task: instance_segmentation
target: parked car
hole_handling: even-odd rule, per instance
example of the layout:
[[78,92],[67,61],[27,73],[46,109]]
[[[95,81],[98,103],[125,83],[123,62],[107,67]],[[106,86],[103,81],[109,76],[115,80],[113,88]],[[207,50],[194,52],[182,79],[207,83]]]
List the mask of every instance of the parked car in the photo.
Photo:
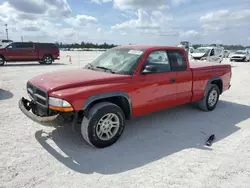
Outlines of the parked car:
[[223,61],[224,53],[224,49],[221,47],[207,46],[205,47],[199,47],[193,51],[192,55],[191,55],[193,59],[198,60],[204,60],[210,62],[214,62],[221,63]]
[[230,56],[230,61],[241,61],[245,62],[246,61],[250,61],[250,55],[248,51],[244,50],[239,50],[237,51]]
[[19,107],[24,114],[31,119],[44,125],[52,125],[63,126],[64,123],[53,124],[61,121],[61,119],[68,119],[76,131],[79,124],[82,136],[91,145],[98,148],[107,147],[115,143],[121,136],[125,127],[125,121],[130,119],[164,109],[189,103],[197,102],[199,108],[204,111],[211,111],[215,109],[220,95],[230,88],[231,70],[231,65],[226,64],[189,62],[185,49],[177,47],[159,46],[131,46],[121,46],[113,48],[105,52],[92,62],[84,67],[64,70],[47,73],[30,79],[27,83],[27,89],[30,99],[21,98],[19,102]]
[[37,61],[41,64],[52,64],[53,61],[59,59],[60,53],[60,52],[56,45],[52,43],[42,43],[22,42],[14,42],[12,43],[8,43],[4,45],[0,48],[0,66],[5,64],[7,62],[34,61],[38,62]]

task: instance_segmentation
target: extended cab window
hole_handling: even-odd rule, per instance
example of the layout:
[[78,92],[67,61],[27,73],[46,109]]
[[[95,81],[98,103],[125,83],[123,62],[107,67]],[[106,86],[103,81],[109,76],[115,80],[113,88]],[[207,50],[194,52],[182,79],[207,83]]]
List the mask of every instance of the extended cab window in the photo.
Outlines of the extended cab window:
[[144,65],[145,68],[148,65],[154,65],[158,68],[157,69],[156,73],[168,72],[172,70],[171,69],[167,53],[166,52],[166,51],[161,50],[159,51],[155,51],[151,52],[146,61]]
[[43,43],[39,44],[39,48],[42,49],[50,49],[55,48],[57,47],[53,44],[41,44]]
[[168,50],[168,55],[172,71],[185,71],[187,68],[187,63],[184,55],[183,52],[182,52],[178,50]]

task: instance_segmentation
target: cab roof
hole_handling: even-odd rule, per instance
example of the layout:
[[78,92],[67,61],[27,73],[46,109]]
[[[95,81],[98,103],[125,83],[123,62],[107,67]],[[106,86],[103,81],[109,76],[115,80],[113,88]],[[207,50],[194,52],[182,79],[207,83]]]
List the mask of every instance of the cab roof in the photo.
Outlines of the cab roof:
[[165,49],[180,50],[184,50],[182,49],[184,48],[171,46],[157,45],[125,45],[121,46],[118,46],[114,48],[126,48],[140,50],[150,50]]

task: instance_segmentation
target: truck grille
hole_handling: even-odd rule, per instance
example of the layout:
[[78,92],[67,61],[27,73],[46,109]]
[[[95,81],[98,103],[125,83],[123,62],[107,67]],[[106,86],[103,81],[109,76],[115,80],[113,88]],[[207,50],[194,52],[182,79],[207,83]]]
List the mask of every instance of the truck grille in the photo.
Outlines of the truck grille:
[[29,83],[27,83],[27,91],[32,100],[38,104],[39,105],[45,108],[49,107],[48,106],[48,96],[47,92]]
[[196,60],[199,60],[203,57],[192,57]]

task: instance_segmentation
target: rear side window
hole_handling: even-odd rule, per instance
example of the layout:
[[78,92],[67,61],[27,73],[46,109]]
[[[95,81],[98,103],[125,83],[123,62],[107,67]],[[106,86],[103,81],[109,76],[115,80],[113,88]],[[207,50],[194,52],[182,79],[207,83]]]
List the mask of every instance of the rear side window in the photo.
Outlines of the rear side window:
[[42,49],[52,49],[57,48],[55,44],[44,44],[40,43],[42,44],[38,44],[39,48]]
[[29,49],[33,49],[33,43],[13,43],[12,45],[12,49],[23,50]]
[[184,55],[183,52],[176,50],[168,50],[168,55],[170,63],[172,70],[173,71],[185,71],[187,68],[187,63]]

